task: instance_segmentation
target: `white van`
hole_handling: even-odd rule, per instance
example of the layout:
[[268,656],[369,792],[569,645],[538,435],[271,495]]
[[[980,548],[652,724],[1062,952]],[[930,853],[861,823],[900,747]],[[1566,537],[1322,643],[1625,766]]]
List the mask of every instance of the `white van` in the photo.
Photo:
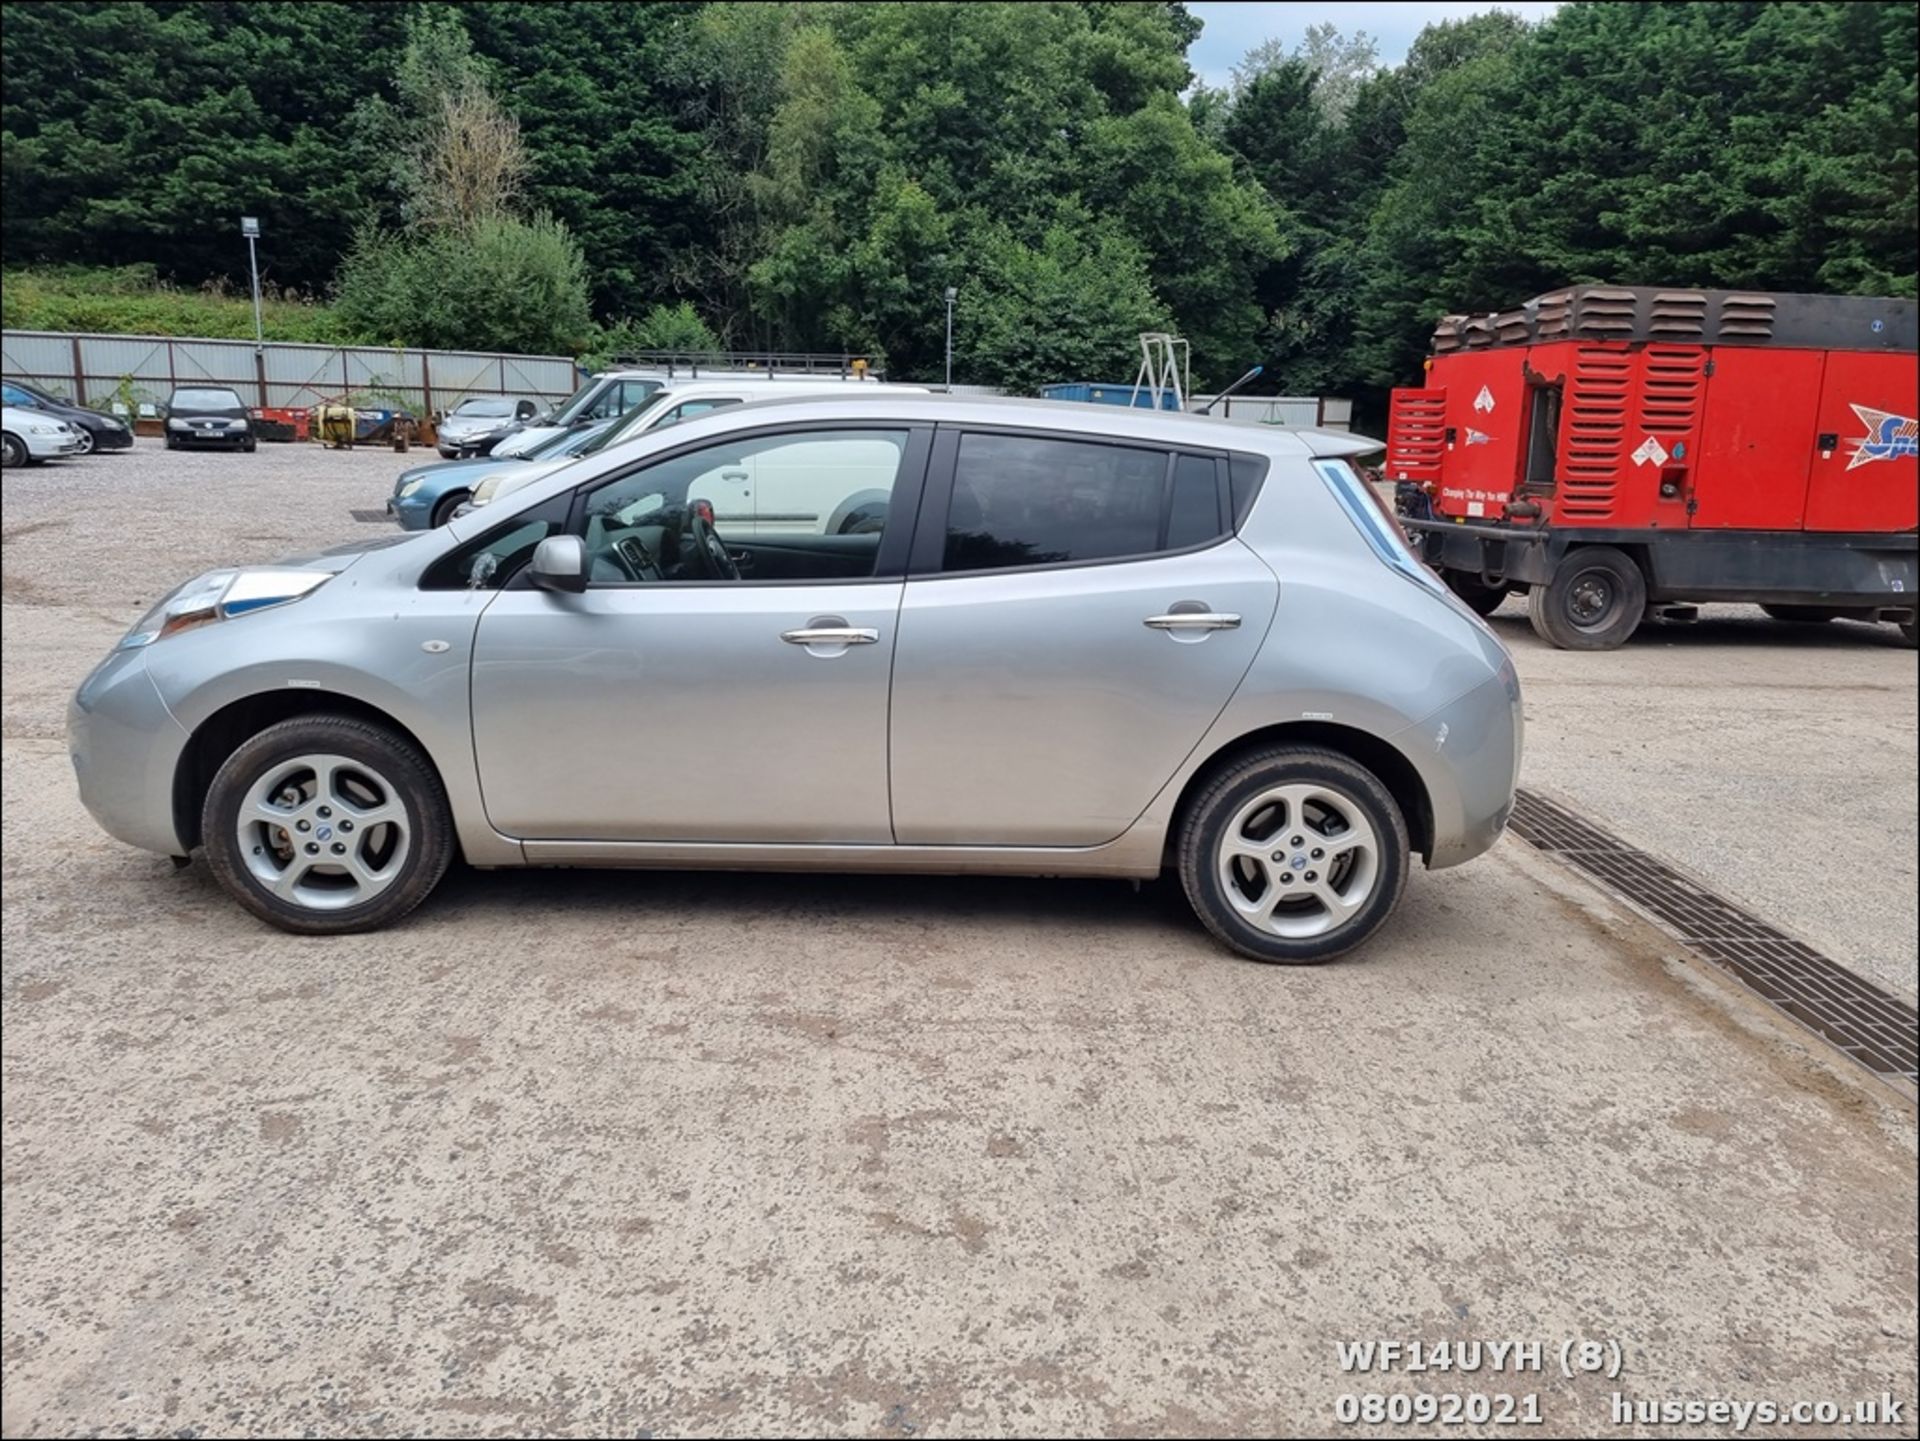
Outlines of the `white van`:
[[[846,534],[882,515],[897,457],[890,449],[848,469],[845,443],[834,448],[835,465],[816,464],[804,446],[786,448],[777,454],[743,454],[702,479],[696,497],[711,501],[717,526],[744,539],[785,533]],[[601,453],[623,442],[711,411],[753,401],[845,395],[851,385],[894,392],[926,393],[924,387],[836,378],[748,376],[664,382],[621,422],[581,453]],[[571,462],[561,460],[530,464],[490,476],[478,486],[467,509],[482,507]],[[868,509],[877,499],[883,509],[870,514]]]

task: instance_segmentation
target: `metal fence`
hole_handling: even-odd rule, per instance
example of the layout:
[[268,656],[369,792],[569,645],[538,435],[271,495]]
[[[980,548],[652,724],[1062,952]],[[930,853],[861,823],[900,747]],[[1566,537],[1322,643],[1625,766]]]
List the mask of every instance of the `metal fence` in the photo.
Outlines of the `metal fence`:
[[569,357],[268,343],[257,348],[252,342],[9,330],[0,333],[0,375],[28,381],[80,403],[100,407],[120,400],[136,413],[161,404],[176,385],[213,384],[234,388],[250,405],[303,408],[338,401],[429,415],[452,408],[469,395],[508,395],[546,401],[561,401],[577,388],[580,372]]

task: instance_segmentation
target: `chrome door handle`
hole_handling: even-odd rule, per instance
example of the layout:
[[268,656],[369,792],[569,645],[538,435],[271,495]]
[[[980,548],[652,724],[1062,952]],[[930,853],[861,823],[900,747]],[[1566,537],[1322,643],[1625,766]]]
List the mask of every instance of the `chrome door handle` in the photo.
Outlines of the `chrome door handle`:
[[790,644],[805,646],[812,645],[860,645],[877,643],[879,636],[877,629],[857,627],[820,627],[795,629],[783,632],[780,639]]
[[1207,631],[1239,628],[1242,618],[1236,614],[1208,612],[1186,612],[1155,615],[1145,619],[1144,624],[1150,628],[1166,631],[1200,630]]

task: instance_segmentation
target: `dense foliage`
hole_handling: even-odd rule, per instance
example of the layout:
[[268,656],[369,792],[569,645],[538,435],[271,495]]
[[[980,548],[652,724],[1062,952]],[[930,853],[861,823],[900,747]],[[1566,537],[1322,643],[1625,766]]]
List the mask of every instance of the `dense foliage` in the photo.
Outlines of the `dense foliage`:
[[[1502,305],[1570,280],[1915,294],[1916,17],[1910,5],[1572,3],[1537,28],[1500,13],[1428,27],[1400,66],[1378,69],[1365,43],[1318,27],[1305,46],[1257,48],[1223,92],[1195,86],[1185,55],[1199,24],[1179,3],[892,4],[132,3],[39,0],[4,4],[4,262],[152,266],[187,297],[211,277],[246,288],[238,215],[262,215],[268,281],[341,302],[325,316],[372,340],[618,350],[644,334],[772,348],[877,350],[898,374],[938,377],[945,345],[945,287],[956,287],[955,378],[1011,384],[1131,374],[1134,331],[1163,324],[1191,337],[1197,374],[1221,383],[1257,359],[1281,390],[1354,393],[1410,379],[1437,314]],[[486,136],[490,115],[446,103],[485,92],[516,126],[525,166],[508,166],[497,214],[457,196],[421,142],[433,127]]]

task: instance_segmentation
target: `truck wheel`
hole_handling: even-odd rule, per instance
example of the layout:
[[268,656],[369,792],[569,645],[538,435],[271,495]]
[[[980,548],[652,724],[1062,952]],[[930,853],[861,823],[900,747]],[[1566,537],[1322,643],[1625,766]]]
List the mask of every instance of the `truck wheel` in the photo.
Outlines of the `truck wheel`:
[[1781,604],[1777,605],[1762,605],[1761,609],[1770,617],[1776,620],[1789,623],[1822,624],[1838,619],[1847,613],[1843,608],[1800,604]]
[[1491,586],[1464,572],[1449,569],[1442,573],[1450,589],[1481,617],[1491,616],[1503,604],[1509,592],[1505,586]]
[[1636,631],[1644,615],[1647,597],[1645,578],[1631,557],[1612,547],[1584,547],[1567,553],[1550,583],[1532,586],[1529,603],[1530,622],[1537,634],[1557,648],[1590,651],[1617,648]]

